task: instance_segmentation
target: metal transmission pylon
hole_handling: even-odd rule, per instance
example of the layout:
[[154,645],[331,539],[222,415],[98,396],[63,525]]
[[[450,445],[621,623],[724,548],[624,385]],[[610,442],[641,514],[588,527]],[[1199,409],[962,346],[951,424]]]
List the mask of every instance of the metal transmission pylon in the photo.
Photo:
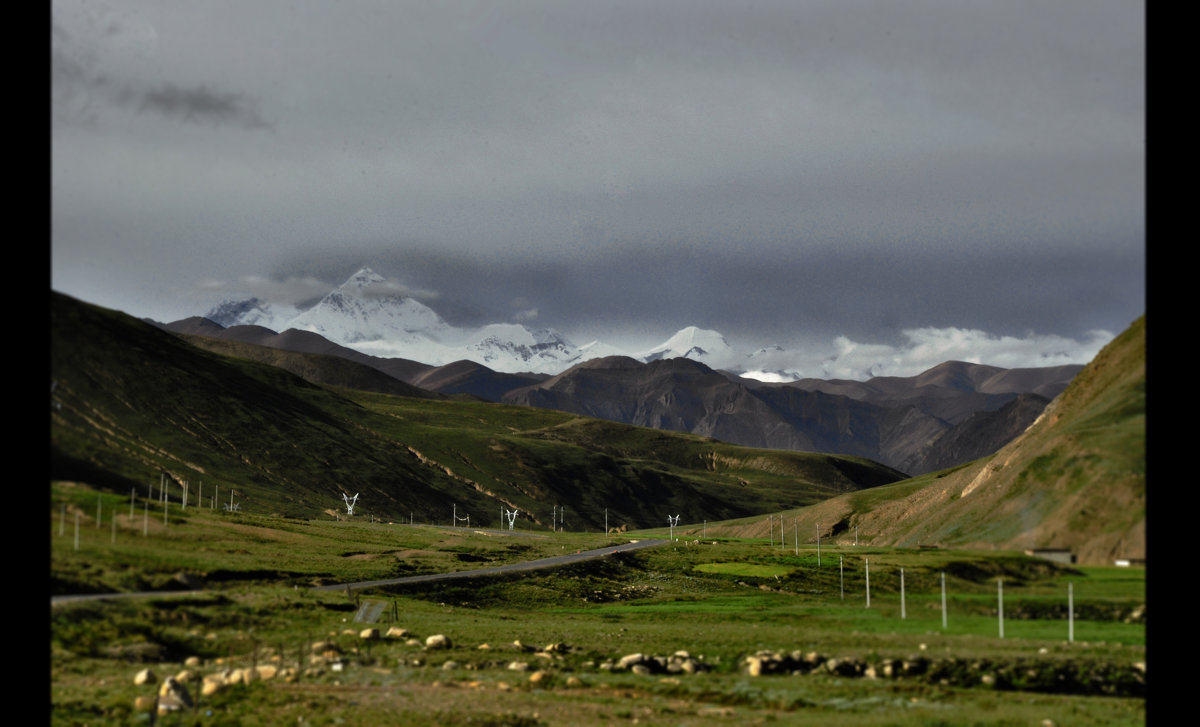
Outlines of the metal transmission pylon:
[[668,515],[668,518],[670,526],[670,538],[673,542],[674,539],[673,532],[674,525],[675,526],[679,523],[680,515],[673,516]]
[[513,530],[513,526],[517,515],[519,511],[518,509],[515,509],[510,512],[505,508],[504,513],[507,518],[508,522],[508,528],[510,531]]
[[347,515],[352,517],[354,506],[359,496],[359,492],[352,498],[348,497],[344,492],[343,496],[347,509]]

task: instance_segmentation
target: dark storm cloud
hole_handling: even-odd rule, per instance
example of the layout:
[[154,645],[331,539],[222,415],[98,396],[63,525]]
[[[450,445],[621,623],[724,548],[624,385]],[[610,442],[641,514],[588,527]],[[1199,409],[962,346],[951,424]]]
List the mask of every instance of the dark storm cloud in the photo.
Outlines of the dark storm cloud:
[[217,92],[205,87],[183,89],[168,83],[159,88],[148,91],[142,96],[138,111],[154,111],[186,122],[209,123],[230,123],[248,128],[271,128],[272,124],[263,119],[254,106],[254,102],[242,94],[229,92]]
[[50,65],[57,123],[94,122],[98,108],[106,106],[160,114],[164,117],[185,122],[234,125],[249,129],[268,129],[273,125],[258,112],[258,100],[240,92],[217,90],[206,84],[182,86],[169,81],[149,84],[138,79],[112,75],[111,63],[96,45],[99,40],[127,55],[148,56],[156,41],[156,31],[142,23],[115,16],[103,17],[103,11],[90,17],[80,30],[67,30],[59,17],[52,19]]
[[256,289],[299,302],[370,266],[459,326],[505,320],[556,327],[576,339],[620,333],[649,341],[693,324],[767,344],[805,335],[895,344],[928,327],[1083,337],[1094,328],[1116,332],[1144,308],[1144,6],[1128,2],[761,1],[520,2],[223,2],[165,5],[150,2],[54,0],[52,18],[54,284],[100,302],[165,320],[204,311],[203,298]]

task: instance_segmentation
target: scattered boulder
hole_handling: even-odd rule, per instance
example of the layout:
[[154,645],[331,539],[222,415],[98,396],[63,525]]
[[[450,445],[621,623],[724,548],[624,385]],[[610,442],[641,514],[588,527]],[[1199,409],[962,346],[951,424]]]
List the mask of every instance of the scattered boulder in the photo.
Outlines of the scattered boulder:
[[615,663],[605,662],[600,665],[601,670],[627,670],[637,674],[657,674],[670,673],[674,674],[683,673],[693,674],[708,670],[708,666],[701,661],[691,657],[686,651],[680,651],[668,657],[635,653],[624,656]]
[[999,691],[1018,690],[1044,693],[1144,697],[1146,684],[1144,662],[1122,666],[1114,664],[1093,665],[1042,659],[1014,659],[997,661],[985,659],[968,661],[951,657],[932,659],[921,656],[912,656],[906,659],[883,658],[869,662],[856,658],[824,657],[814,653],[793,652],[789,655],[770,651],[759,651],[742,659],[746,674],[756,677],[774,674],[802,674],[817,671],[839,676],[896,679],[916,679],[926,683],[967,688],[985,688]]
[[190,694],[184,685],[169,675],[158,690],[158,713],[161,715],[169,712],[180,711],[191,708],[193,704]]
[[148,712],[154,709],[156,704],[156,697],[148,695],[140,695],[134,699],[134,710],[140,712]]
[[425,647],[427,650],[448,649],[452,647],[451,639],[443,634],[436,634],[428,637],[425,642]]
[[1146,623],[1146,604],[1141,604],[1132,610],[1128,616],[1124,620],[1125,623]]
[[745,662],[748,676],[757,677],[761,676],[767,672],[765,665],[765,659],[761,656],[754,655],[746,657]]

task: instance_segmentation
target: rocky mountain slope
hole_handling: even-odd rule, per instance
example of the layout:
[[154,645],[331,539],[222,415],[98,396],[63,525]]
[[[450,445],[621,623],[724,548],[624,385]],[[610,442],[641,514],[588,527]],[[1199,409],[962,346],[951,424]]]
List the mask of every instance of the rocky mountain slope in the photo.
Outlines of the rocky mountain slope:
[[[1146,558],[1146,337],[1144,315],[1100,352],[1045,409],[1033,425],[993,454],[950,471],[941,471],[863,493],[840,496],[791,514],[805,533],[820,527],[823,537],[851,543],[856,533],[860,544],[913,547],[918,545],[1025,550],[1035,548],[1070,549],[1083,564],[1110,564],[1116,559]],[[754,523],[729,529],[728,534],[750,536],[767,525]]]
[[643,363],[628,357],[608,357],[586,362],[544,381],[504,393],[504,403],[555,409],[644,426],[690,432],[748,446],[847,454],[869,458],[913,475],[987,456],[1034,421],[1050,398],[1032,391],[1053,395],[1063,390],[1079,367],[1067,366],[1017,371],[960,362],[947,362],[915,377],[889,377],[860,382],[806,380],[793,383],[769,384],[731,376],[689,359],[664,359]]

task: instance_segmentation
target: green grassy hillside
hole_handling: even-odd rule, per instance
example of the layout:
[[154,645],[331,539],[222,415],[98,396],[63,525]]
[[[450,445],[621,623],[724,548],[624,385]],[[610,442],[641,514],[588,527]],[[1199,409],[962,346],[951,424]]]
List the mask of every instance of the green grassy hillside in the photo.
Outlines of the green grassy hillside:
[[[1096,356],[1026,432],[993,455],[959,467],[936,472],[875,489],[842,495],[784,517],[812,540],[818,526],[825,537],[845,541],[857,534],[863,544],[902,546],[932,545],[1010,549],[1063,548],[1072,549],[1081,563],[1111,563],[1115,558],[1145,558],[1145,431],[1145,316],[1141,317]],[[731,527],[729,533],[763,536],[767,532],[766,520],[758,519]]]
[[[416,398],[314,383],[323,357],[309,357],[295,373],[264,362],[203,349],[129,316],[52,293],[51,384],[51,480],[83,482],[111,493],[145,495],[167,475],[171,496],[177,501],[185,484],[194,504],[214,505],[230,497],[244,511],[304,518],[344,512],[342,494],[360,494],[354,517],[451,524],[456,513],[475,526],[500,526],[501,508],[520,509],[522,527],[548,527],[561,511],[568,530],[594,530],[609,526],[647,527],[665,524],[667,515],[681,515],[684,521],[718,520],[813,504],[830,496],[899,480],[902,474],[865,460],[825,455],[748,449],[695,436],[601,422],[563,413],[477,402]],[[337,371],[338,380],[354,384],[353,372]]]

